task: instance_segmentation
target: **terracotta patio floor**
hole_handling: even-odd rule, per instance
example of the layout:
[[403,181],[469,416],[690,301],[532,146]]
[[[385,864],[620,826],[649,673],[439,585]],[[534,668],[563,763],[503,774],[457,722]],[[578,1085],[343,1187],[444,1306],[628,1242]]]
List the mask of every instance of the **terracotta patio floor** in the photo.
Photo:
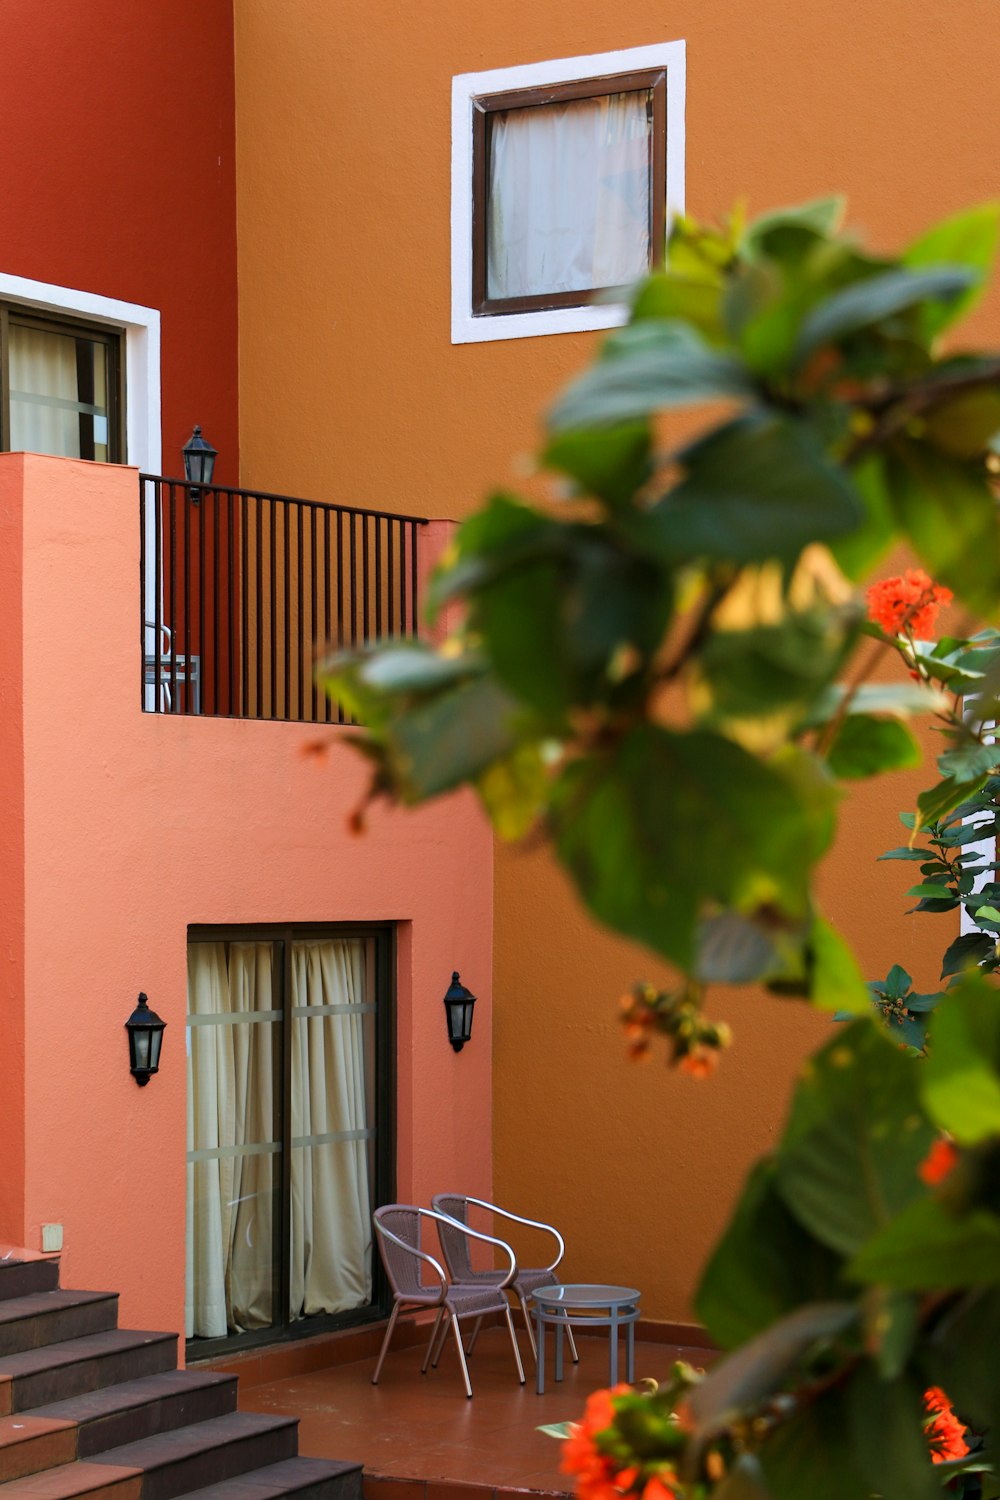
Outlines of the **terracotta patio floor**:
[[[570,1483],[559,1472],[559,1443],[535,1430],[538,1425],[579,1417],[589,1392],[609,1382],[607,1336],[578,1337],[580,1365],[566,1361],[566,1377],[560,1386],[552,1379],[552,1349],[550,1340],[545,1395],[535,1395],[534,1369],[523,1331],[521,1341],[527,1384],[519,1387],[505,1331],[496,1327],[482,1332],[469,1366],[475,1397],[466,1400],[454,1347],[447,1346],[438,1369],[421,1377],[422,1345],[389,1350],[378,1388],[371,1385],[373,1358],[251,1387],[241,1394],[240,1409],[299,1416],[299,1452],[305,1455],[363,1462],[367,1500],[461,1500],[455,1484],[504,1489],[567,1492]],[[666,1376],[677,1357],[702,1366],[710,1356],[705,1349],[686,1349],[664,1343],[636,1342],[635,1378]],[[428,1481],[425,1490],[412,1483]]]

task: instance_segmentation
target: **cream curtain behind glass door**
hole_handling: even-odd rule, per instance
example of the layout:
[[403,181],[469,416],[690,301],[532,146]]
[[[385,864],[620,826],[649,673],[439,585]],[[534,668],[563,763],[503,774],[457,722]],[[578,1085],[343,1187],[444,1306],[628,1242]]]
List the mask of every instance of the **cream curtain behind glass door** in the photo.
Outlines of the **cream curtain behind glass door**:
[[487,295],[492,299],[625,285],[644,273],[649,265],[651,169],[651,128],[648,91],[635,91],[491,114],[487,230]]
[[[274,1141],[274,1020],[251,1020],[254,1014],[273,1011],[272,944],[229,944],[219,943],[192,943],[188,949],[188,1015],[213,1019],[189,1027],[188,1072],[188,1149],[195,1159],[188,1164],[186,1326],[187,1337],[224,1337],[227,1332],[268,1326],[272,1323],[273,1199],[280,1161]],[[246,1015],[245,1023],[226,1020],[233,1014]],[[264,1153],[245,1149],[264,1146]]]
[[292,1155],[291,1318],[364,1306],[371,1298],[371,1205],[368,1165],[368,1127],[365,1078],[365,1014],[372,1009],[366,989],[365,945],[358,940],[294,942],[292,950]]
[[[76,350],[75,339],[46,331],[12,324],[10,328],[9,357],[11,450],[79,458],[80,452]],[[47,404],[46,397],[73,404],[65,407]]]

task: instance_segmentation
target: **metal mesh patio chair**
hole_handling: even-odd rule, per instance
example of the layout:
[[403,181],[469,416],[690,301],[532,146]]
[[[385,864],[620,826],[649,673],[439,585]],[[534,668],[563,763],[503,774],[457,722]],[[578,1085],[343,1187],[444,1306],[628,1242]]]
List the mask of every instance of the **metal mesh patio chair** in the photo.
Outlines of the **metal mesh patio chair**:
[[[507,1272],[497,1272],[498,1280],[488,1283],[453,1278],[451,1282],[439,1262],[421,1248],[421,1225],[425,1220],[435,1222],[440,1236],[443,1227],[457,1232],[458,1228],[443,1214],[411,1205],[388,1205],[374,1211],[373,1220],[382,1260],[395,1300],[371,1382],[377,1384],[399,1312],[404,1306],[438,1308],[420,1373],[425,1374],[433,1354],[435,1367],[449,1327],[453,1330],[467,1398],[473,1395],[459,1323],[462,1319],[500,1312],[504,1313],[521,1385],[525,1379],[509,1304],[503,1290],[515,1273],[514,1255],[502,1241],[468,1228],[461,1228],[464,1235],[506,1251],[510,1261]],[[420,1272],[427,1265],[437,1278],[437,1285],[423,1283]]]
[[[448,1272],[455,1281],[508,1288],[518,1297],[533,1353],[537,1364],[536,1342],[527,1300],[532,1291],[540,1287],[561,1284],[555,1271],[565,1254],[564,1240],[552,1225],[520,1216],[481,1199],[457,1193],[439,1193],[432,1197],[433,1208],[448,1219],[449,1224],[439,1224],[438,1231]],[[496,1269],[476,1270],[472,1267],[467,1236],[471,1233],[468,1222],[470,1207],[480,1209],[492,1215],[523,1226],[540,1230],[552,1236],[556,1243],[556,1256],[544,1267],[523,1267],[518,1265],[513,1250],[504,1241],[500,1241],[515,1267],[513,1276]],[[579,1357],[571,1329],[567,1326],[566,1333],[572,1358],[578,1363]],[[477,1321],[467,1353],[472,1351],[480,1326]]]

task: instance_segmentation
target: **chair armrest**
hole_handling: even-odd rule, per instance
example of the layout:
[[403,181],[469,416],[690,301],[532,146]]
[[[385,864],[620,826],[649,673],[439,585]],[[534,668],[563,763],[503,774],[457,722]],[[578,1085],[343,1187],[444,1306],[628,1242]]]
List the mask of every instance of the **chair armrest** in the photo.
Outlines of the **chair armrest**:
[[[409,1254],[431,1266],[439,1278],[441,1283],[440,1290],[441,1300],[448,1285],[448,1279],[444,1270],[435,1258],[426,1252],[416,1249],[405,1241],[388,1230],[376,1221],[376,1233],[391,1241]],[[406,1301],[405,1297],[400,1299]]]
[[420,1209],[421,1216],[445,1223],[451,1229],[456,1229],[469,1238],[492,1245],[505,1253],[509,1262],[509,1270],[502,1283],[499,1284],[501,1289],[505,1288],[514,1280],[517,1270],[516,1260],[513,1249],[503,1240],[473,1229],[459,1220],[435,1210]]
[[555,1227],[542,1221],[538,1221],[515,1214],[485,1200],[468,1197],[467,1202],[499,1216],[509,1221],[546,1232],[553,1236],[557,1245],[556,1257],[544,1269],[551,1271],[559,1265],[565,1254],[565,1244],[561,1235]]

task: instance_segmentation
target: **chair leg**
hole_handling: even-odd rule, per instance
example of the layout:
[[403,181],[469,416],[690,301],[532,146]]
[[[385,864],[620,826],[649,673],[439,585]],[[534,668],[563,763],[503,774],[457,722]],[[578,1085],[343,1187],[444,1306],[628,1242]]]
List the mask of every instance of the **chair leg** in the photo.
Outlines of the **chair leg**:
[[443,1306],[438,1309],[437,1315],[431,1333],[427,1348],[421,1368],[421,1375],[426,1374],[431,1356],[445,1312],[445,1308]]
[[384,1360],[400,1309],[400,1304],[397,1300],[394,1304],[382,1343],[377,1361],[376,1367],[372,1377],[372,1385],[378,1384]]
[[482,1326],[483,1320],[482,1315],[476,1319],[470,1341],[466,1349],[466,1353],[467,1357],[471,1357]]
[[512,1317],[509,1305],[506,1305],[504,1310],[509,1334],[513,1350],[520,1383],[525,1384],[525,1377]]
[[437,1341],[436,1346],[433,1346],[433,1352],[431,1356],[431,1368],[436,1369],[440,1359],[449,1329],[449,1325],[448,1321],[442,1321],[437,1334]]
[[531,1317],[525,1297],[521,1296],[519,1300],[527,1331],[532,1354],[536,1364],[538,1359],[535,1335]]
[[455,1340],[462,1374],[465,1386],[467,1398],[471,1399],[473,1394],[466,1360],[464,1347],[458,1320],[456,1316],[451,1314],[451,1324],[454,1331]]

